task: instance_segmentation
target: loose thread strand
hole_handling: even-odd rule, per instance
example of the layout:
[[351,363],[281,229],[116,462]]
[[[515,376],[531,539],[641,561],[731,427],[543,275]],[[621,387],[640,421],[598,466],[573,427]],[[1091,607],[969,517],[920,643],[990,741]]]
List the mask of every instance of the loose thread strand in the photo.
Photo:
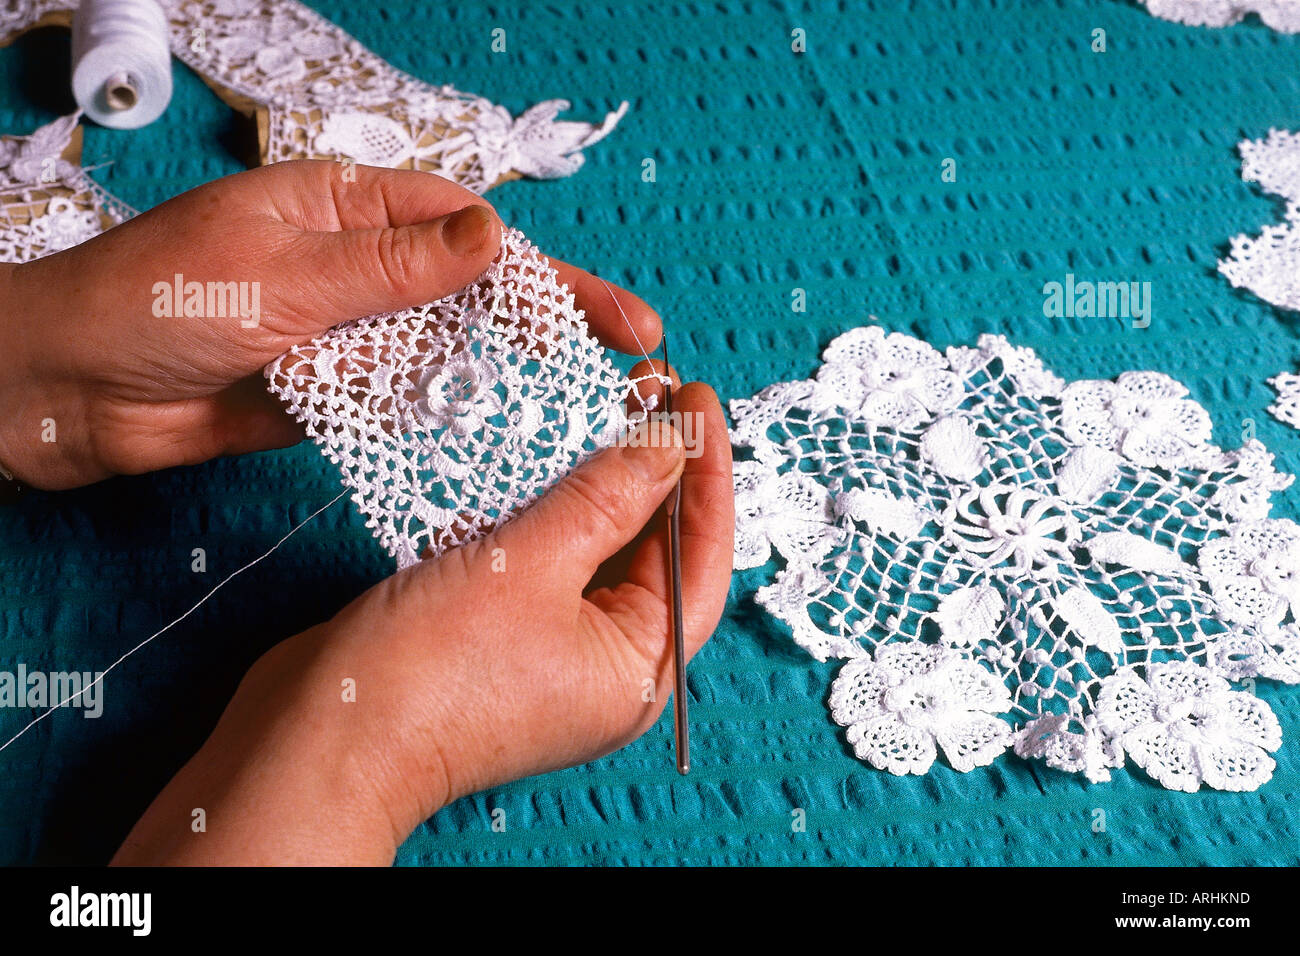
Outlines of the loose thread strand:
[[632,335],[642,355],[650,367],[650,377],[655,378],[664,384],[671,384],[671,379],[667,376],[656,372],[650,355],[646,350],[635,328],[628,318],[611,286],[604,279],[597,276],[598,279],[606,289]]
[[12,737],[0,745],[0,753],[21,737],[29,730],[52,713],[80,697],[103,680],[113,670],[134,654],[173,627],[186,619],[233,579],[259,563],[280,548],[287,540],[322,513],[348,494],[345,490],[314,512],[284,535],[267,551],[227,576],[186,612],[126,652],[79,691],[41,713]]
[[[266,552],[230,574],[215,586],[186,612],[126,652],[78,692],[51,706],[36,717],[0,746],[1,753],[50,714],[77,699],[102,681],[112,671],[144,647],[190,616],[228,583],[278,550],[287,540],[322,513],[348,494],[345,490],[318,509],[284,535]],[[599,279],[608,292],[651,370],[651,376],[667,384],[671,381],[667,376],[655,372],[651,357],[645,348],[635,328],[628,318],[612,288],[604,279]]]

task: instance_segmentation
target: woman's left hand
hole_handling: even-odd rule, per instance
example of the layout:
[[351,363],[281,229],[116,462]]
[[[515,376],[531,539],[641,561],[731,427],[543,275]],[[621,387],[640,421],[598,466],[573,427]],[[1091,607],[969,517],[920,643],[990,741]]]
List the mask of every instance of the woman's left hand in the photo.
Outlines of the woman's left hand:
[[[497,254],[502,226],[486,200],[435,174],[299,160],[251,170],[198,187],[69,250],[21,265],[0,265],[0,344],[7,370],[0,378],[0,464],[31,486],[50,489],[74,487],[105,478],[293,444],[304,434],[268,393],[260,370],[277,356],[345,320],[434,302],[474,281]],[[617,290],[618,303],[595,276],[553,260],[598,338],[611,347],[630,352],[637,343],[618,306],[648,348],[660,339],[660,323],[653,310],[627,291]],[[257,316],[158,316],[156,285],[172,286],[179,274],[184,282],[257,283],[260,302]]]

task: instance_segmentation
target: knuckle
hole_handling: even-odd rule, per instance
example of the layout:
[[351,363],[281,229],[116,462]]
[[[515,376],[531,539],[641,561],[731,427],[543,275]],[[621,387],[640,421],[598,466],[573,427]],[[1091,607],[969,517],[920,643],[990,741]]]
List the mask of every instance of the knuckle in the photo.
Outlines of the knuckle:
[[486,562],[485,550],[488,539],[479,538],[448,549],[435,558],[422,562],[420,566],[428,566],[430,575],[438,587],[447,588],[454,592],[462,593],[467,589],[477,589],[492,582],[492,576],[481,573]]
[[583,523],[589,527],[594,523],[599,532],[616,535],[622,532],[623,523],[620,519],[621,510],[617,493],[611,493],[608,487],[593,479],[580,468],[559,486],[563,495],[585,516]]
[[385,227],[379,231],[376,243],[376,258],[381,273],[394,292],[401,294],[410,290],[416,278],[416,269],[417,249],[410,230],[405,228]]

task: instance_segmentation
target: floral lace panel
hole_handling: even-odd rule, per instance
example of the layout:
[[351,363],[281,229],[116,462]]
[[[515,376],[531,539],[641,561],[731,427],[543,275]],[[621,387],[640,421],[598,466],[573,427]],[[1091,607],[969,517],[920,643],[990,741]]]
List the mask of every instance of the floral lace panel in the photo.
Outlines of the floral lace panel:
[[28,136],[0,137],[0,262],[24,262],[74,246],[135,214],[107,193],[76,164],[67,158],[79,115],[73,114],[50,123]]
[[556,120],[558,113],[569,108],[567,101],[545,101],[513,119],[504,108],[486,104],[474,115],[472,130],[458,129],[467,114],[439,116],[414,112],[399,105],[338,110],[272,106],[266,162],[296,158],[347,159],[361,164],[430,171],[456,181],[480,193],[501,180],[516,175],[541,179],[558,178],[577,172],[584,160],[580,150],[603,139],[627,110],[626,102],[600,125]]
[[[1235,287],[1246,288],[1269,303],[1284,309],[1300,310],[1300,134],[1273,129],[1265,139],[1243,141],[1238,147],[1242,157],[1242,179],[1258,183],[1264,191],[1286,198],[1285,223],[1266,226],[1259,236],[1240,235],[1233,238],[1229,255],[1219,263],[1219,269]],[[1268,409],[1272,415],[1295,428],[1300,428],[1300,375],[1284,373],[1268,380],[1278,394],[1278,400]]]
[[989,764],[1007,750],[1101,782],[1129,759],[1170,789],[1254,789],[1270,778],[1281,732],[1267,705],[1237,687],[1256,678],[1300,682],[1300,525],[1269,516],[1271,494],[1292,482],[1258,441],[1229,452],[1210,444],[1210,418],[1179,383],[1158,372],[1127,372],[1114,381],[1063,382],[1030,351],[993,336],[943,354],[915,338],[867,326],[833,340],[814,379],[773,385],[749,400],[733,401],[733,440],[754,456],[735,465],[738,569],[762,566],[775,554],[785,563],[756,601],[792,629],[794,640],[817,658],[846,660],[830,693],[830,708],[861,760],[894,773],[925,773],[939,756],[958,771]]
[[1238,23],[1251,14],[1257,14],[1264,24],[1280,32],[1291,33],[1300,32],[1300,5],[1294,0],[1141,0],[1150,12],[1157,17],[1192,26],[1223,27]]
[[1232,239],[1230,254],[1218,264],[1220,270],[1234,286],[1247,288],[1269,303],[1287,309],[1300,310],[1300,134],[1272,129],[1266,139],[1244,141],[1238,147],[1242,157],[1242,178],[1259,184],[1267,192],[1286,198],[1285,223],[1267,226],[1258,237],[1238,236]]
[[[453,295],[425,307],[366,318],[339,326],[307,345],[295,348],[266,368],[271,391],[284,401],[330,460],[337,464],[369,526],[401,567],[478,537],[511,516],[601,446],[612,444],[627,420],[623,401],[638,394],[587,332],[582,313],[545,259],[518,231],[509,230],[497,259],[481,279]],[[631,416],[636,420],[652,402]]]
[[[543,101],[515,119],[502,107],[447,85],[433,86],[396,69],[337,26],[295,0],[161,0],[171,22],[171,51],[231,101],[267,110],[263,162],[300,158],[347,159],[358,163],[434,171],[480,193],[510,176],[553,178],[575,172],[583,162],[581,150],[605,137],[625,112],[627,103],[596,125],[556,119],[570,104],[561,100]],[[69,17],[76,0],[11,0],[0,8],[0,37],[11,36],[53,16]]]

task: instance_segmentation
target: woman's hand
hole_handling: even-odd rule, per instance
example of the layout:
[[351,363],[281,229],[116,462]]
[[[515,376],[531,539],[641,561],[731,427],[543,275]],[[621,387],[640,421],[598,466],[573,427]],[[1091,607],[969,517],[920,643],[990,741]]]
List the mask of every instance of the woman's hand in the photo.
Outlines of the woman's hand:
[[[694,417],[698,457],[686,457],[679,432],[653,422],[636,442],[604,451],[552,488],[530,509],[484,538],[400,572],[367,592],[328,622],[274,647],[251,668],[210,738],[149,808],[114,859],[120,864],[390,863],[397,847],[416,826],[450,800],[505,781],[587,761],[627,744],[653,725],[672,689],[672,650],[663,502],[679,476],[682,482],[681,517],[683,604],[687,652],[693,654],[714,630],[725,602],[731,569],[733,508],[729,441],[721,409],[708,386],[692,384],[674,393],[674,410]],[[207,830],[194,832],[194,811],[202,808]]]
[[[416,306],[447,296],[480,276],[499,249],[501,223],[484,199],[434,174],[301,161],[260,168],[203,185],[74,248],[30,263],[0,266],[0,344],[7,370],[0,378],[0,464],[30,485],[49,489],[79,486],[116,474],[133,473],[292,444],[303,432],[267,392],[261,373],[264,364],[336,324],[365,315]],[[631,351],[636,343],[618,310],[619,304],[648,348],[660,340],[659,320],[652,310],[629,292],[617,291],[618,305],[598,279],[554,260],[596,335],[612,347]],[[155,285],[174,286],[178,274],[184,283],[246,283],[258,283],[258,315],[157,317]]]

